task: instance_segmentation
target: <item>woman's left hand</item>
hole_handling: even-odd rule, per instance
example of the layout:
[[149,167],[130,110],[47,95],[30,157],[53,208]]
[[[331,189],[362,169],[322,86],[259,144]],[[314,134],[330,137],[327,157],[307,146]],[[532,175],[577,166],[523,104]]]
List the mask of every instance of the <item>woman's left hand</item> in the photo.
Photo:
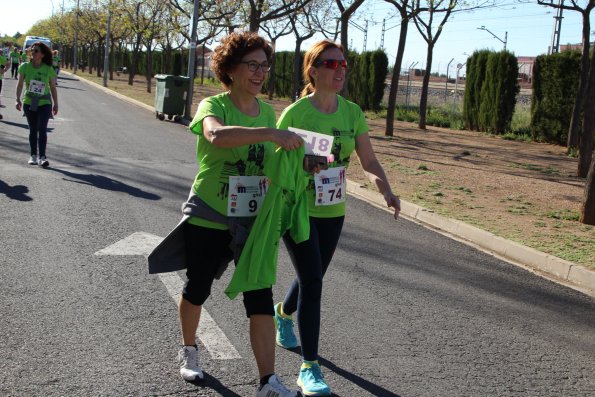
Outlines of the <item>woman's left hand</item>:
[[394,219],[398,219],[399,214],[401,210],[400,200],[398,196],[394,195],[391,191],[384,193],[384,198],[386,201],[388,207],[390,207],[394,208]]

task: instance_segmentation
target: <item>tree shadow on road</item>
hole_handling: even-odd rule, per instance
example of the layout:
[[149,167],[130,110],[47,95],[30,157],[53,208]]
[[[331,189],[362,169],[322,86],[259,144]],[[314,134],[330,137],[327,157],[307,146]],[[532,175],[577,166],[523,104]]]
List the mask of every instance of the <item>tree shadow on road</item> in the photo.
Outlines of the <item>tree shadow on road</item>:
[[102,189],[127,193],[132,196],[149,200],[158,200],[162,198],[154,193],[147,192],[114,179],[102,175],[77,173],[57,168],[49,168],[53,171],[59,172],[66,176],[65,180],[77,183],[85,184]]
[[31,201],[34,199],[26,194],[29,192],[28,186],[20,185],[11,186],[4,182],[5,181],[0,180],[0,194],[5,194],[9,198],[14,200],[23,201]]

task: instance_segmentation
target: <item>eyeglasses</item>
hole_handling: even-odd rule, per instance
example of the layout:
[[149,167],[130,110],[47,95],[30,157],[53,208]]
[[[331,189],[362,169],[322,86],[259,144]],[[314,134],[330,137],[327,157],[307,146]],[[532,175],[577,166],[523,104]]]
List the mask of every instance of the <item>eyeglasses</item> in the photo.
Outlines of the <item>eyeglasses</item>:
[[268,62],[259,63],[255,61],[240,61],[240,63],[245,64],[248,66],[248,70],[252,72],[256,72],[260,66],[262,71],[266,73],[270,71],[271,67],[268,63]]
[[336,70],[340,65],[342,69],[347,69],[347,61],[345,60],[329,59],[325,60],[317,60],[314,64],[315,67],[323,66],[329,69]]

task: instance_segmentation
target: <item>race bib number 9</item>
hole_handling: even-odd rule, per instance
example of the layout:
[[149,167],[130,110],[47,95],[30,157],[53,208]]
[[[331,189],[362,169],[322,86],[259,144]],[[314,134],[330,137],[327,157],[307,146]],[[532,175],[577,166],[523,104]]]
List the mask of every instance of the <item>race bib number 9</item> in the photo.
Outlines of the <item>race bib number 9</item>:
[[315,183],[316,195],[315,206],[321,206],[332,205],[345,202],[346,196],[346,182],[345,167],[333,167],[314,175]]
[[44,95],[45,91],[45,83],[35,80],[31,80],[29,84],[29,88],[28,91],[34,94]]
[[252,217],[257,215],[263,202],[270,182],[266,176],[229,176],[229,191],[227,215],[235,217]]

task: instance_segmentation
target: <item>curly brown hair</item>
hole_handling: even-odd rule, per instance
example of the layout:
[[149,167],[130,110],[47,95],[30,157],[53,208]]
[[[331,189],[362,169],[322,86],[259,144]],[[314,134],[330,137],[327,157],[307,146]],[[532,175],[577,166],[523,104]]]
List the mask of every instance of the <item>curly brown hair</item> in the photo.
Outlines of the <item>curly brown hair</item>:
[[259,49],[264,51],[268,61],[270,63],[272,59],[273,49],[269,43],[264,38],[253,32],[234,32],[222,39],[219,46],[215,48],[211,61],[211,67],[217,77],[226,88],[230,88],[232,81],[228,74],[235,66],[239,64],[245,55]]

